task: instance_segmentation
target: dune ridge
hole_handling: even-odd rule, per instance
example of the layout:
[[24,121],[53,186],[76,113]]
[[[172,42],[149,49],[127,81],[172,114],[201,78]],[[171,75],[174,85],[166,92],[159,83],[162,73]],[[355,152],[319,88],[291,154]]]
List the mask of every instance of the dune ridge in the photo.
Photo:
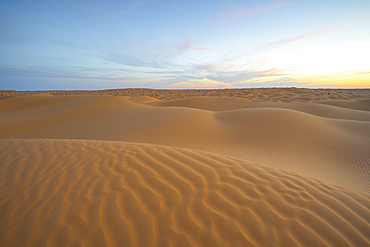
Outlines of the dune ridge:
[[232,157],[193,150],[139,143],[77,140],[14,140],[0,140],[0,222],[0,239],[3,246],[39,246],[44,245],[77,246],[286,246],[366,246],[370,244],[370,195],[352,191],[294,173],[279,170]]
[[[270,102],[254,102],[243,98],[223,97],[193,97],[191,98],[181,99],[166,101],[144,102],[151,106],[171,107],[182,107],[214,111],[225,111],[242,109],[261,108],[286,109],[298,111],[321,117],[338,119],[342,119],[364,121],[370,121],[370,112],[363,112],[361,111],[367,109],[370,104],[370,100],[334,101],[333,100],[327,101],[321,101],[306,103],[302,102],[298,103]],[[370,111],[370,108],[366,111]]]
[[353,109],[357,110],[370,111],[370,99],[363,99],[361,100],[349,100],[345,101],[341,100],[325,100],[317,101],[317,103],[335,106],[346,108]]
[[147,97],[142,101],[135,102],[122,97],[100,96],[53,96],[38,98],[22,103],[0,108],[0,139],[77,139],[123,141],[157,144],[176,147],[187,148],[229,155],[285,170],[292,171],[357,191],[370,192],[370,179],[368,166],[370,162],[370,112],[313,103],[254,103],[244,99],[222,98],[198,98],[169,102],[151,102]]

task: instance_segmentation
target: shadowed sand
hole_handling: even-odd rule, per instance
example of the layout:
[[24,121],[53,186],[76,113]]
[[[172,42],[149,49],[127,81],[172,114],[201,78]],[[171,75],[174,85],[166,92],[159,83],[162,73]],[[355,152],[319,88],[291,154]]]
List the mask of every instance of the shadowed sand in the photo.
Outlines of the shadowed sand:
[[1,180],[0,209],[1,215],[0,236],[5,246],[47,245],[72,246],[76,245],[97,246],[285,246],[365,246],[370,244],[370,196],[340,188],[295,174],[277,170],[230,157],[190,150],[145,144],[102,141],[57,140],[5,140],[0,142],[2,164],[0,168]]
[[[83,95],[96,92],[74,91],[74,95],[58,96],[56,92],[34,92],[24,95],[12,92],[3,95],[0,106],[0,155],[0,246],[81,246],[347,246],[368,246],[370,239],[370,98],[367,90],[353,91],[331,91],[330,95],[324,90],[258,90],[251,97],[259,97],[263,91],[265,101],[256,100],[240,97],[239,93],[245,96],[247,91],[234,91],[236,97],[228,97],[229,91],[215,90],[216,95],[198,97],[197,94],[210,94],[212,90],[175,91],[165,90],[166,95],[160,95],[158,91],[140,89],[131,91],[140,97],[130,97],[130,90],[125,96]],[[283,102],[267,102],[276,100],[279,94]],[[174,98],[168,101],[164,100],[169,95]],[[310,99],[308,92],[314,93]]]

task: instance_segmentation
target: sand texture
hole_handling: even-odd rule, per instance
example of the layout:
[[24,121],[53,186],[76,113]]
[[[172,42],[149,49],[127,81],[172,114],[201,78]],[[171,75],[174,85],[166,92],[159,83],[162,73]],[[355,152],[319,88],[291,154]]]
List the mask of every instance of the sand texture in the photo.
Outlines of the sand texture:
[[[191,92],[183,91],[181,97],[165,101],[159,96],[152,98],[153,90],[141,89],[139,97],[103,95],[76,90],[74,95],[58,95],[54,92],[4,93],[0,101],[0,246],[370,246],[370,95],[367,90],[341,92],[346,99],[325,98],[326,91],[312,91],[314,100],[300,101],[309,90],[295,91],[271,89],[270,98],[291,96],[280,102],[273,100],[252,100],[245,97],[232,97],[227,90],[213,96],[198,96],[199,90]],[[182,92],[173,91],[171,96]]]

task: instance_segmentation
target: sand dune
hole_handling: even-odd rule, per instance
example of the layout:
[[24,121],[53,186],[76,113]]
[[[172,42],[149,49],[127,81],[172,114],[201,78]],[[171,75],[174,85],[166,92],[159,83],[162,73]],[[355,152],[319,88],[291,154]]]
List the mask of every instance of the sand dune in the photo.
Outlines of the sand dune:
[[201,96],[224,97],[231,97],[244,98],[252,101],[261,102],[309,102],[325,100],[350,100],[369,99],[370,89],[319,89],[297,88],[251,88],[217,89],[212,89],[200,90],[194,89],[184,90],[157,89],[135,88],[118,89],[96,90],[83,91],[79,90],[34,91],[0,90],[1,96],[16,96],[45,93],[57,96],[95,95],[123,96],[135,98],[138,97],[151,97],[160,100],[175,100],[181,98],[197,97]]
[[127,100],[134,102],[142,102],[140,103],[149,102],[155,102],[159,100],[152,97],[144,96],[141,97],[132,97],[129,99]]
[[26,95],[21,97],[8,96],[0,97],[4,101],[0,101],[0,108],[10,106],[27,102],[32,100],[39,99],[39,98],[51,96],[52,95],[44,94],[34,94],[30,95]]
[[369,90],[313,90],[290,89],[200,90],[167,90],[131,89],[96,91],[71,91],[29,92],[1,91],[0,104],[0,246],[370,246],[370,109]]
[[[136,103],[121,97],[101,96],[59,96],[57,97],[44,97],[6,107],[0,109],[0,138],[7,139],[19,138],[24,139],[78,139],[124,141],[158,144],[199,150],[229,155],[281,169],[292,171],[337,185],[362,192],[370,192],[370,179],[368,167],[370,163],[370,125],[368,112],[347,109],[317,104],[274,104],[261,103],[262,107],[253,104],[248,108],[242,108],[239,101],[244,99],[191,99],[182,103],[193,102],[199,109],[182,106],[155,107],[150,105],[155,103]],[[231,110],[220,111],[219,106],[229,105]]]
[[230,157],[197,151],[146,144],[102,141],[64,140],[1,140],[0,193],[0,237],[2,246],[216,246],[368,246],[370,242],[370,196],[330,185],[324,182]]
[[341,100],[329,100],[317,101],[317,103],[323,104],[336,106],[346,108],[353,109],[357,110],[370,111],[370,99],[366,99],[362,100],[349,100],[345,101]]
[[[167,107],[172,106],[183,107],[213,111],[223,111],[240,109],[259,108],[274,108],[287,109],[299,111],[322,117],[330,118],[354,120],[365,121],[370,121],[370,112],[354,111],[352,110],[361,110],[367,108],[368,106],[370,111],[370,100],[344,101],[338,101],[342,103],[336,103],[337,101],[317,101],[321,104],[303,103],[286,103],[264,102],[254,102],[243,98],[221,97],[192,97],[194,98],[181,99],[169,101],[161,101],[151,102],[147,105],[154,106],[158,106]],[[340,105],[342,107],[333,107]]]

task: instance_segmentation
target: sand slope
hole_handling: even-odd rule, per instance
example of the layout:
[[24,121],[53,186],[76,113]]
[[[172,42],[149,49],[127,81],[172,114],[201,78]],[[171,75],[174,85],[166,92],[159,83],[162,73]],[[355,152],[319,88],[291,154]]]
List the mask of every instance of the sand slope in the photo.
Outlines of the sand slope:
[[361,100],[345,100],[347,101],[339,100],[329,100],[317,101],[317,103],[323,104],[336,106],[346,108],[360,110],[366,111],[370,111],[370,99],[365,99]]
[[[286,109],[298,111],[318,116],[329,118],[365,121],[370,121],[370,113],[368,112],[356,111],[355,104],[358,108],[365,109],[370,102],[370,100],[346,101],[325,101],[313,102],[321,104],[305,103],[287,103],[279,102],[281,103],[269,102],[254,102],[243,98],[223,97],[195,97],[191,98],[181,99],[169,101],[161,101],[151,102],[146,105],[167,107],[171,106],[192,108],[213,111],[224,111],[240,109],[263,108]],[[341,107],[333,107],[338,105],[334,102],[340,102]]]
[[[316,178],[336,185],[363,192],[370,192],[370,176],[368,167],[370,163],[370,112],[313,103],[254,103],[243,99],[227,98],[198,98],[169,102],[153,102],[148,98],[139,99],[140,103],[122,97],[100,96],[53,96],[37,98],[23,102],[23,97],[17,97],[19,103],[0,108],[0,138],[43,139],[78,139],[124,141],[158,144],[175,147],[187,148],[229,155],[281,169],[297,172],[302,175]],[[1,100],[4,105],[9,100],[15,99]]]
[[307,178],[297,174],[278,170],[231,157],[191,150],[147,144],[101,141],[67,140],[0,140],[0,246],[283,246],[370,246],[370,196],[330,185],[324,182]]

